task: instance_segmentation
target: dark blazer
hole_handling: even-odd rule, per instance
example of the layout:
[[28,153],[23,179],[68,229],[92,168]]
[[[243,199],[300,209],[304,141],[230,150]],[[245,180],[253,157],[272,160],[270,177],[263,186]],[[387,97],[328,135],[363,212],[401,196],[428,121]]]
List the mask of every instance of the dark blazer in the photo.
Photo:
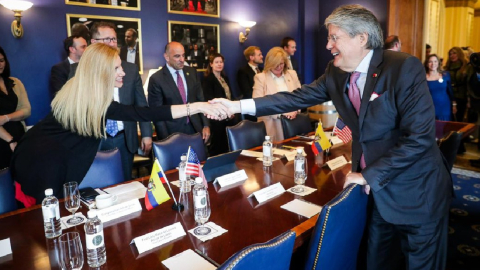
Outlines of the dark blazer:
[[[381,216],[388,222],[396,224],[414,224],[430,222],[442,218],[448,211],[451,196],[453,191],[451,177],[435,140],[435,123],[434,106],[427,86],[425,70],[418,59],[408,54],[376,49],[370,63],[358,117],[348,97],[347,83],[350,75],[336,67],[330,61],[324,75],[309,85],[304,85],[298,90],[291,92],[284,92],[256,99],[257,115],[267,115],[289,111],[302,107],[306,107],[332,100],[338,112],[352,132],[353,139],[352,150],[352,171],[356,172],[360,171],[360,156],[364,153],[366,167],[360,172],[371,187],[375,203]],[[374,91],[379,98],[371,97]]]
[[[204,77],[202,83],[202,87],[204,95],[205,100],[210,100],[216,98],[227,98],[224,89],[218,80],[213,73],[208,74],[210,75]],[[230,86],[229,80],[227,76],[223,77],[230,89],[230,92],[232,92],[232,88]],[[230,99],[233,100],[233,97]]]
[[295,57],[291,56],[290,57],[290,61],[292,62],[292,66],[293,70],[295,70],[298,76],[298,77],[300,81],[301,75],[299,70],[299,66],[298,61]]
[[[125,105],[134,105],[140,107],[148,107],[148,105],[142,85],[142,81],[140,76],[138,67],[134,64],[122,61],[122,67],[125,73],[123,80],[123,86],[119,90],[119,103]],[[127,148],[132,153],[137,152],[139,145],[137,127],[137,122],[133,121],[123,121]],[[142,137],[152,137],[152,128],[150,122],[139,122]],[[71,71],[69,77],[73,77],[76,71],[78,64],[71,64]]]
[[52,95],[53,95],[60,90],[67,81],[69,79],[70,67],[70,63],[67,57],[65,60],[54,65],[51,69],[50,81],[51,91]]
[[[124,45],[123,47],[122,45],[120,52],[120,56],[121,60],[126,61],[127,61],[127,59],[128,45]],[[133,64],[136,64],[138,68],[140,68],[139,57],[139,44],[137,43],[135,54],[135,63]]]
[[[150,107],[165,105],[176,105],[183,104],[182,98],[175,82],[166,65],[163,68],[152,75],[149,81],[148,90],[148,102]],[[191,103],[196,102],[205,101],[200,81],[197,76],[197,72],[195,68],[185,66],[183,70],[186,82],[188,94],[187,95],[187,101]],[[174,120],[157,122],[154,123],[158,138],[163,139],[167,137],[171,134],[180,131],[179,127],[186,125],[187,117],[183,117]],[[204,127],[209,125],[209,120],[202,114],[190,115],[190,121],[196,131],[201,133]]]
[[[243,96],[242,99],[247,99],[252,98],[253,87],[254,83],[254,77],[256,74],[248,64],[247,65],[239,69],[237,73],[237,82],[240,90]],[[259,67],[260,71],[262,71],[263,70]]]

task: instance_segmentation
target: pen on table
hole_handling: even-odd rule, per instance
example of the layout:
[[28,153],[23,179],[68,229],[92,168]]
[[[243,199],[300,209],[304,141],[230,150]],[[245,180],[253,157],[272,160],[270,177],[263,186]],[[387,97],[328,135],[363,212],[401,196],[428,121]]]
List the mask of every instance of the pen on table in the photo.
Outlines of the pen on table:
[[205,259],[217,267],[221,266],[220,265],[212,259],[210,258],[199,250],[197,249],[195,249],[196,252]]
[[293,140],[290,141],[293,142],[304,143],[308,143],[311,141],[297,140],[293,139]]
[[313,140],[311,137],[302,135],[297,135],[297,137],[302,138]]
[[281,147],[289,149],[296,149],[296,147],[286,145],[282,145]]

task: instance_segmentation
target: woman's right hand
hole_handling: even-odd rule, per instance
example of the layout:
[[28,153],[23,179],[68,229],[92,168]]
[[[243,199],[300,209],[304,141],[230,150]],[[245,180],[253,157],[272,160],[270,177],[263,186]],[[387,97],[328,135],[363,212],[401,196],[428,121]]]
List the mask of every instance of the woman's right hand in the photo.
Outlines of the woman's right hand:
[[198,112],[202,112],[207,118],[215,120],[223,120],[229,117],[230,117],[231,114],[228,109],[224,105],[220,103],[198,102],[199,103],[194,103],[197,108]]

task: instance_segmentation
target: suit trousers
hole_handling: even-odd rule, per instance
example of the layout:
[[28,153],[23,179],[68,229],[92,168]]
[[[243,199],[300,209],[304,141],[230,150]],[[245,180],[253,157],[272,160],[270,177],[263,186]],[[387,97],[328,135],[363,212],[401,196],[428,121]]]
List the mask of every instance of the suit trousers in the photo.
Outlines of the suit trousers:
[[121,157],[123,172],[124,177],[124,181],[132,180],[132,173],[134,154],[129,151],[126,142],[125,134],[121,133],[114,137],[109,137],[102,139],[101,144],[100,142],[99,150],[111,150],[116,148],[119,149]]
[[[445,269],[447,252],[448,222],[448,211],[441,219],[428,223],[409,225],[397,225],[389,223],[382,218],[376,206],[374,205],[368,229],[367,269],[372,270],[402,269],[401,265],[406,265],[406,269],[428,270]],[[405,257],[405,263],[400,262]]]

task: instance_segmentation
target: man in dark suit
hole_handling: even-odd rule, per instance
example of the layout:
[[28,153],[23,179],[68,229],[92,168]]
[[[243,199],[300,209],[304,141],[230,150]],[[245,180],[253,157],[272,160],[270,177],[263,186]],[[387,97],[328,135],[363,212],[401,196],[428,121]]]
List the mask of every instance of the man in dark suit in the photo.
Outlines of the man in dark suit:
[[[138,142],[137,122],[131,121],[114,121],[110,120],[116,127],[117,132],[109,134],[107,127],[107,138],[103,139],[100,145],[100,150],[108,150],[118,148],[121,154],[122,163],[125,180],[130,180],[132,176],[133,158],[139,147]],[[125,73],[123,80],[123,86],[120,88],[115,88],[113,99],[124,105],[131,105],[143,107],[147,107],[148,104],[143,90],[141,76],[140,78],[138,67],[134,64],[122,61],[122,67]],[[115,27],[112,23],[106,22],[96,22],[91,29],[91,44],[101,42],[117,49],[117,36],[115,31]],[[150,152],[152,145],[152,130],[150,122],[139,122],[142,137],[141,148],[146,156]],[[71,66],[70,77],[74,76],[77,64]]]
[[78,63],[85,50],[87,46],[87,42],[82,36],[78,35],[72,35],[64,40],[64,48],[68,55],[66,59],[58,63],[51,68],[51,73],[50,80],[51,90],[52,96],[61,89],[66,82],[67,82],[70,71],[70,65],[74,63]]
[[451,177],[435,140],[435,111],[425,78],[425,71],[419,59],[407,54],[383,50],[382,30],[375,16],[368,10],[359,5],[347,5],[335,9],[325,22],[328,32],[327,48],[335,59],[328,64],[324,75],[312,83],[292,92],[283,92],[261,98],[236,102],[219,100],[230,108],[232,113],[240,112],[261,115],[271,115],[310,106],[332,100],[337,110],[352,132],[352,172],[346,175],[345,186],[354,183],[363,185],[367,194],[372,193],[373,205],[368,226],[368,240],[367,269],[390,269],[399,263],[391,260],[397,257],[396,251],[401,249],[406,258],[409,269],[445,269],[448,228],[448,210],[453,191]]
[[[261,51],[259,47],[255,46],[251,46],[244,50],[244,55],[248,63],[237,71],[237,82],[240,90],[242,94],[242,99],[248,99],[252,98],[253,87],[254,83],[254,76],[262,71],[262,68],[258,65],[263,64],[263,56]],[[249,115],[242,116],[246,119],[256,122],[257,118],[253,116]]]
[[288,55],[289,63],[285,63],[288,65],[288,69],[292,69],[296,71],[299,78],[300,79],[301,78],[297,59],[293,57],[296,51],[296,43],[294,39],[290,37],[284,37],[281,42],[281,46],[287,54]]
[[[184,66],[185,54],[183,45],[177,42],[171,42],[166,45],[164,56],[166,60],[166,65],[150,77],[148,88],[148,102],[151,107],[167,105],[185,104],[195,102],[204,101],[203,90],[202,92],[201,83],[197,76],[197,71],[191,67]],[[209,120],[202,114],[198,114],[169,121],[154,122],[158,138],[163,139],[176,132],[191,134],[198,132],[202,133],[204,141],[207,142],[210,136]]]
[[120,52],[120,57],[122,61],[126,61],[130,63],[134,63],[135,64],[140,68],[139,57],[139,45],[137,41],[138,35],[137,31],[132,28],[130,28],[126,30],[125,35],[125,39],[126,45],[122,46]]

